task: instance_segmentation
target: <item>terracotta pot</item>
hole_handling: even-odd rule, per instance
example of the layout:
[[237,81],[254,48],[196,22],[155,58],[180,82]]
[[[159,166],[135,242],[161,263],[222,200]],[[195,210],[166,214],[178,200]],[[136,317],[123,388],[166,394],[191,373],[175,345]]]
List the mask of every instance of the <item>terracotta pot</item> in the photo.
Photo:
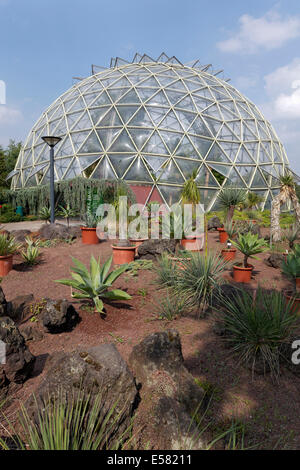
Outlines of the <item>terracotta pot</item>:
[[217,229],[219,233],[219,240],[221,244],[226,243],[229,237],[227,233],[224,228],[219,228]]
[[91,245],[92,244],[97,244],[99,243],[99,239],[96,232],[96,228],[82,227],[81,226],[82,238],[82,243],[85,244]]
[[300,294],[289,292],[283,292],[284,295],[286,299],[287,303],[293,301],[292,312],[300,314],[300,298],[299,298],[296,296]]
[[8,254],[10,255],[0,256],[0,277],[3,277],[7,275],[12,270],[13,260],[13,256],[12,254]]
[[182,258],[169,256],[169,259],[175,263],[173,264],[176,264],[177,265],[179,269],[184,270],[184,262],[185,260],[190,262],[191,258]]
[[201,239],[196,237],[195,238],[187,239],[182,239],[181,242],[182,247],[187,251],[202,251],[202,245],[200,241]]
[[148,240],[148,238],[143,238],[145,239],[129,239],[130,243],[133,243],[136,247],[135,254],[137,257],[138,253],[138,248],[143,242]]
[[233,277],[235,282],[244,283],[248,283],[251,281],[251,277],[253,269],[253,266],[249,264],[248,265],[247,269],[241,266],[233,266]]
[[136,245],[129,247],[122,247],[111,245],[113,250],[113,263],[116,265],[120,265],[129,263],[133,262],[135,257]]
[[234,260],[236,255],[236,249],[225,249],[221,251],[222,255],[225,260],[230,261]]

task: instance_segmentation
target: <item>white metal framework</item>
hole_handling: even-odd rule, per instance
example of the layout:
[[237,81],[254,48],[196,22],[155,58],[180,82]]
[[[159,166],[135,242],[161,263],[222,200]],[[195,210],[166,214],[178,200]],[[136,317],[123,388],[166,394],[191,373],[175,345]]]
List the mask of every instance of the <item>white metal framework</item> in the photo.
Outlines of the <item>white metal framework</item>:
[[268,207],[273,196],[278,192],[280,176],[288,165],[286,153],[273,128],[253,103],[246,98],[225,80],[218,77],[220,71],[214,73],[209,66],[202,66],[197,62],[183,65],[174,57],[170,58],[163,53],[157,60],[137,54],[131,64],[119,58],[111,60],[111,68],[102,70],[82,80],[58,98],[42,115],[30,132],[20,154],[14,171],[10,174],[13,189],[38,185],[49,181],[49,150],[40,137],[47,135],[62,136],[62,141],[55,149],[55,180],[69,179],[79,175],[108,179],[123,179],[132,184],[143,184],[149,186],[148,200],[155,187],[165,202],[170,205],[179,199],[182,186],[193,170],[197,169],[197,181],[206,211],[211,209],[221,188],[228,186],[245,187],[260,194],[263,198],[262,207]]

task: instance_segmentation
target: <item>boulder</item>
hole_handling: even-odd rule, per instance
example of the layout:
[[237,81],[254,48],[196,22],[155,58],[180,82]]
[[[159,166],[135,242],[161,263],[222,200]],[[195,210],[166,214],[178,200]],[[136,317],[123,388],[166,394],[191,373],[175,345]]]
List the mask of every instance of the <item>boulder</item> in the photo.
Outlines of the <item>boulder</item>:
[[204,402],[204,392],[195,382],[194,378],[185,367],[181,347],[180,337],[176,330],[169,330],[148,335],[141,343],[134,347],[129,359],[129,364],[134,373],[137,383],[140,388],[141,400],[137,413],[135,425],[137,429],[143,423],[145,427],[144,431],[145,441],[153,441],[154,436],[154,447],[161,450],[202,449],[204,445],[199,439],[195,439],[196,427],[192,420],[194,413],[203,412]]
[[6,316],[7,310],[7,302],[2,288],[0,285],[0,317],[5,316]]
[[0,317],[0,340],[4,342],[6,346],[6,363],[0,366],[0,377],[3,373],[9,382],[22,383],[29,377],[33,369],[35,361],[35,357],[31,354],[26,345],[23,337],[14,322],[8,317]]
[[80,226],[76,225],[77,226],[73,225],[75,226],[70,226],[68,229],[69,237],[73,239],[76,238],[80,238],[81,236],[81,230]]
[[220,227],[222,225],[220,220],[219,217],[215,216],[208,220],[208,222],[207,227],[209,231],[211,230],[215,230]]
[[20,332],[24,338],[25,342],[32,341],[39,341],[43,339],[44,335],[39,326],[36,322],[32,324],[24,325],[20,326]]
[[109,423],[107,437],[108,449],[112,442],[119,438],[129,429],[138,398],[138,393],[132,373],[128,369],[127,365],[113,344],[101,344],[95,347],[82,348],[68,353],[62,352],[58,353],[48,360],[46,364],[48,370],[44,379],[26,405],[30,418],[37,422],[35,399],[41,412],[44,412],[50,406],[54,399],[58,397],[63,400],[70,400],[79,396],[90,397],[92,401],[97,397],[101,397],[102,410],[99,422],[114,408]]
[[25,242],[25,238],[31,234],[31,232],[32,231],[23,229],[21,230],[14,230],[10,232],[10,235],[14,237],[17,242],[21,242],[21,243]]
[[141,259],[146,259],[155,260],[157,256],[161,256],[165,252],[174,253],[179,240],[169,239],[156,240],[150,239],[143,242],[138,248],[138,257]]
[[46,240],[59,239],[66,239],[70,238],[70,234],[67,226],[62,224],[56,223],[52,224],[44,224],[40,229],[40,236],[41,238]]
[[71,303],[66,300],[53,300],[47,299],[45,304],[41,312],[41,316],[43,325],[48,332],[53,334],[67,331],[71,331],[75,327],[79,320],[79,316],[77,312]]
[[19,322],[23,320],[26,316],[30,314],[30,307],[34,300],[34,298],[33,294],[29,294],[27,295],[22,295],[18,296],[11,301],[7,303],[7,316],[8,316],[14,321],[18,323]]
[[280,269],[282,267],[282,263],[285,261],[285,257],[283,254],[277,253],[271,253],[271,254],[268,258],[264,260],[264,263],[268,266],[272,267],[276,269]]

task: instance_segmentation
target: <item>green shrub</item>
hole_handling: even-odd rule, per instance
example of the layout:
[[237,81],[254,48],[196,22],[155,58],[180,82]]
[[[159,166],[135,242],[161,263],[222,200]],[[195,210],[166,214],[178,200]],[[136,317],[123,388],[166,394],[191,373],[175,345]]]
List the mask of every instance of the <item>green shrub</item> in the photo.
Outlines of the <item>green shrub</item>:
[[167,290],[164,294],[164,296],[158,300],[155,304],[155,308],[154,313],[160,318],[158,319],[171,321],[176,318],[181,316],[187,309],[187,305],[185,297],[182,295],[180,295],[172,290]]
[[239,359],[240,362],[252,367],[253,372],[257,361],[262,361],[265,370],[270,369],[272,376],[278,376],[279,372],[281,350],[284,344],[289,342],[292,334],[297,325],[298,319],[297,315],[293,313],[293,303],[287,303],[285,298],[280,292],[274,291],[266,293],[261,289],[258,289],[255,297],[250,293],[242,289],[233,299],[229,300],[223,299],[222,306],[224,311],[220,315],[219,319],[225,327],[226,334],[225,339]]
[[155,281],[159,286],[163,288],[168,287],[173,287],[176,285],[178,274],[178,268],[170,258],[170,257],[167,253],[163,253],[161,257],[157,259],[156,265],[154,265],[153,269],[156,275],[156,279]]

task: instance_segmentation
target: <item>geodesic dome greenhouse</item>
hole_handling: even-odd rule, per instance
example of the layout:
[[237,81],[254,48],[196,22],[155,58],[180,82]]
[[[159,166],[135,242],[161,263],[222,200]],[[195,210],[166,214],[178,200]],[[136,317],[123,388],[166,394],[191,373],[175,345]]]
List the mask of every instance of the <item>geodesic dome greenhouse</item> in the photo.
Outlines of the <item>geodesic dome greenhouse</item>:
[[245,188],[258,193],[263,199],[262,208],[267,208],[279,187],[279,178],[289,164],[284,148],[274,130],[255,105],[209,67],[201,66],[198,62],[183,64],[174,57],[170,58],[163,54],[156,60],[136,54],[133,61],[129,63],[119,58],[112,60],[110,68],[101,70],[80,81],[59,97],[43,113],[30,132],[21,151],[14,171],[9,175],[12,179],[12,189],[42,185],[49,182],[49,148],[40,138],[48,134],[63,138],[55,148],[55,180],[59,181],[81,176],[110,180],[122,179],[129,183],[143,203],[160,199],[170,205],[179,200],[182,187],[193,171],[197,170],[197,184],[206,210],[213,209],[218,193],[222,187],[231,186]]

